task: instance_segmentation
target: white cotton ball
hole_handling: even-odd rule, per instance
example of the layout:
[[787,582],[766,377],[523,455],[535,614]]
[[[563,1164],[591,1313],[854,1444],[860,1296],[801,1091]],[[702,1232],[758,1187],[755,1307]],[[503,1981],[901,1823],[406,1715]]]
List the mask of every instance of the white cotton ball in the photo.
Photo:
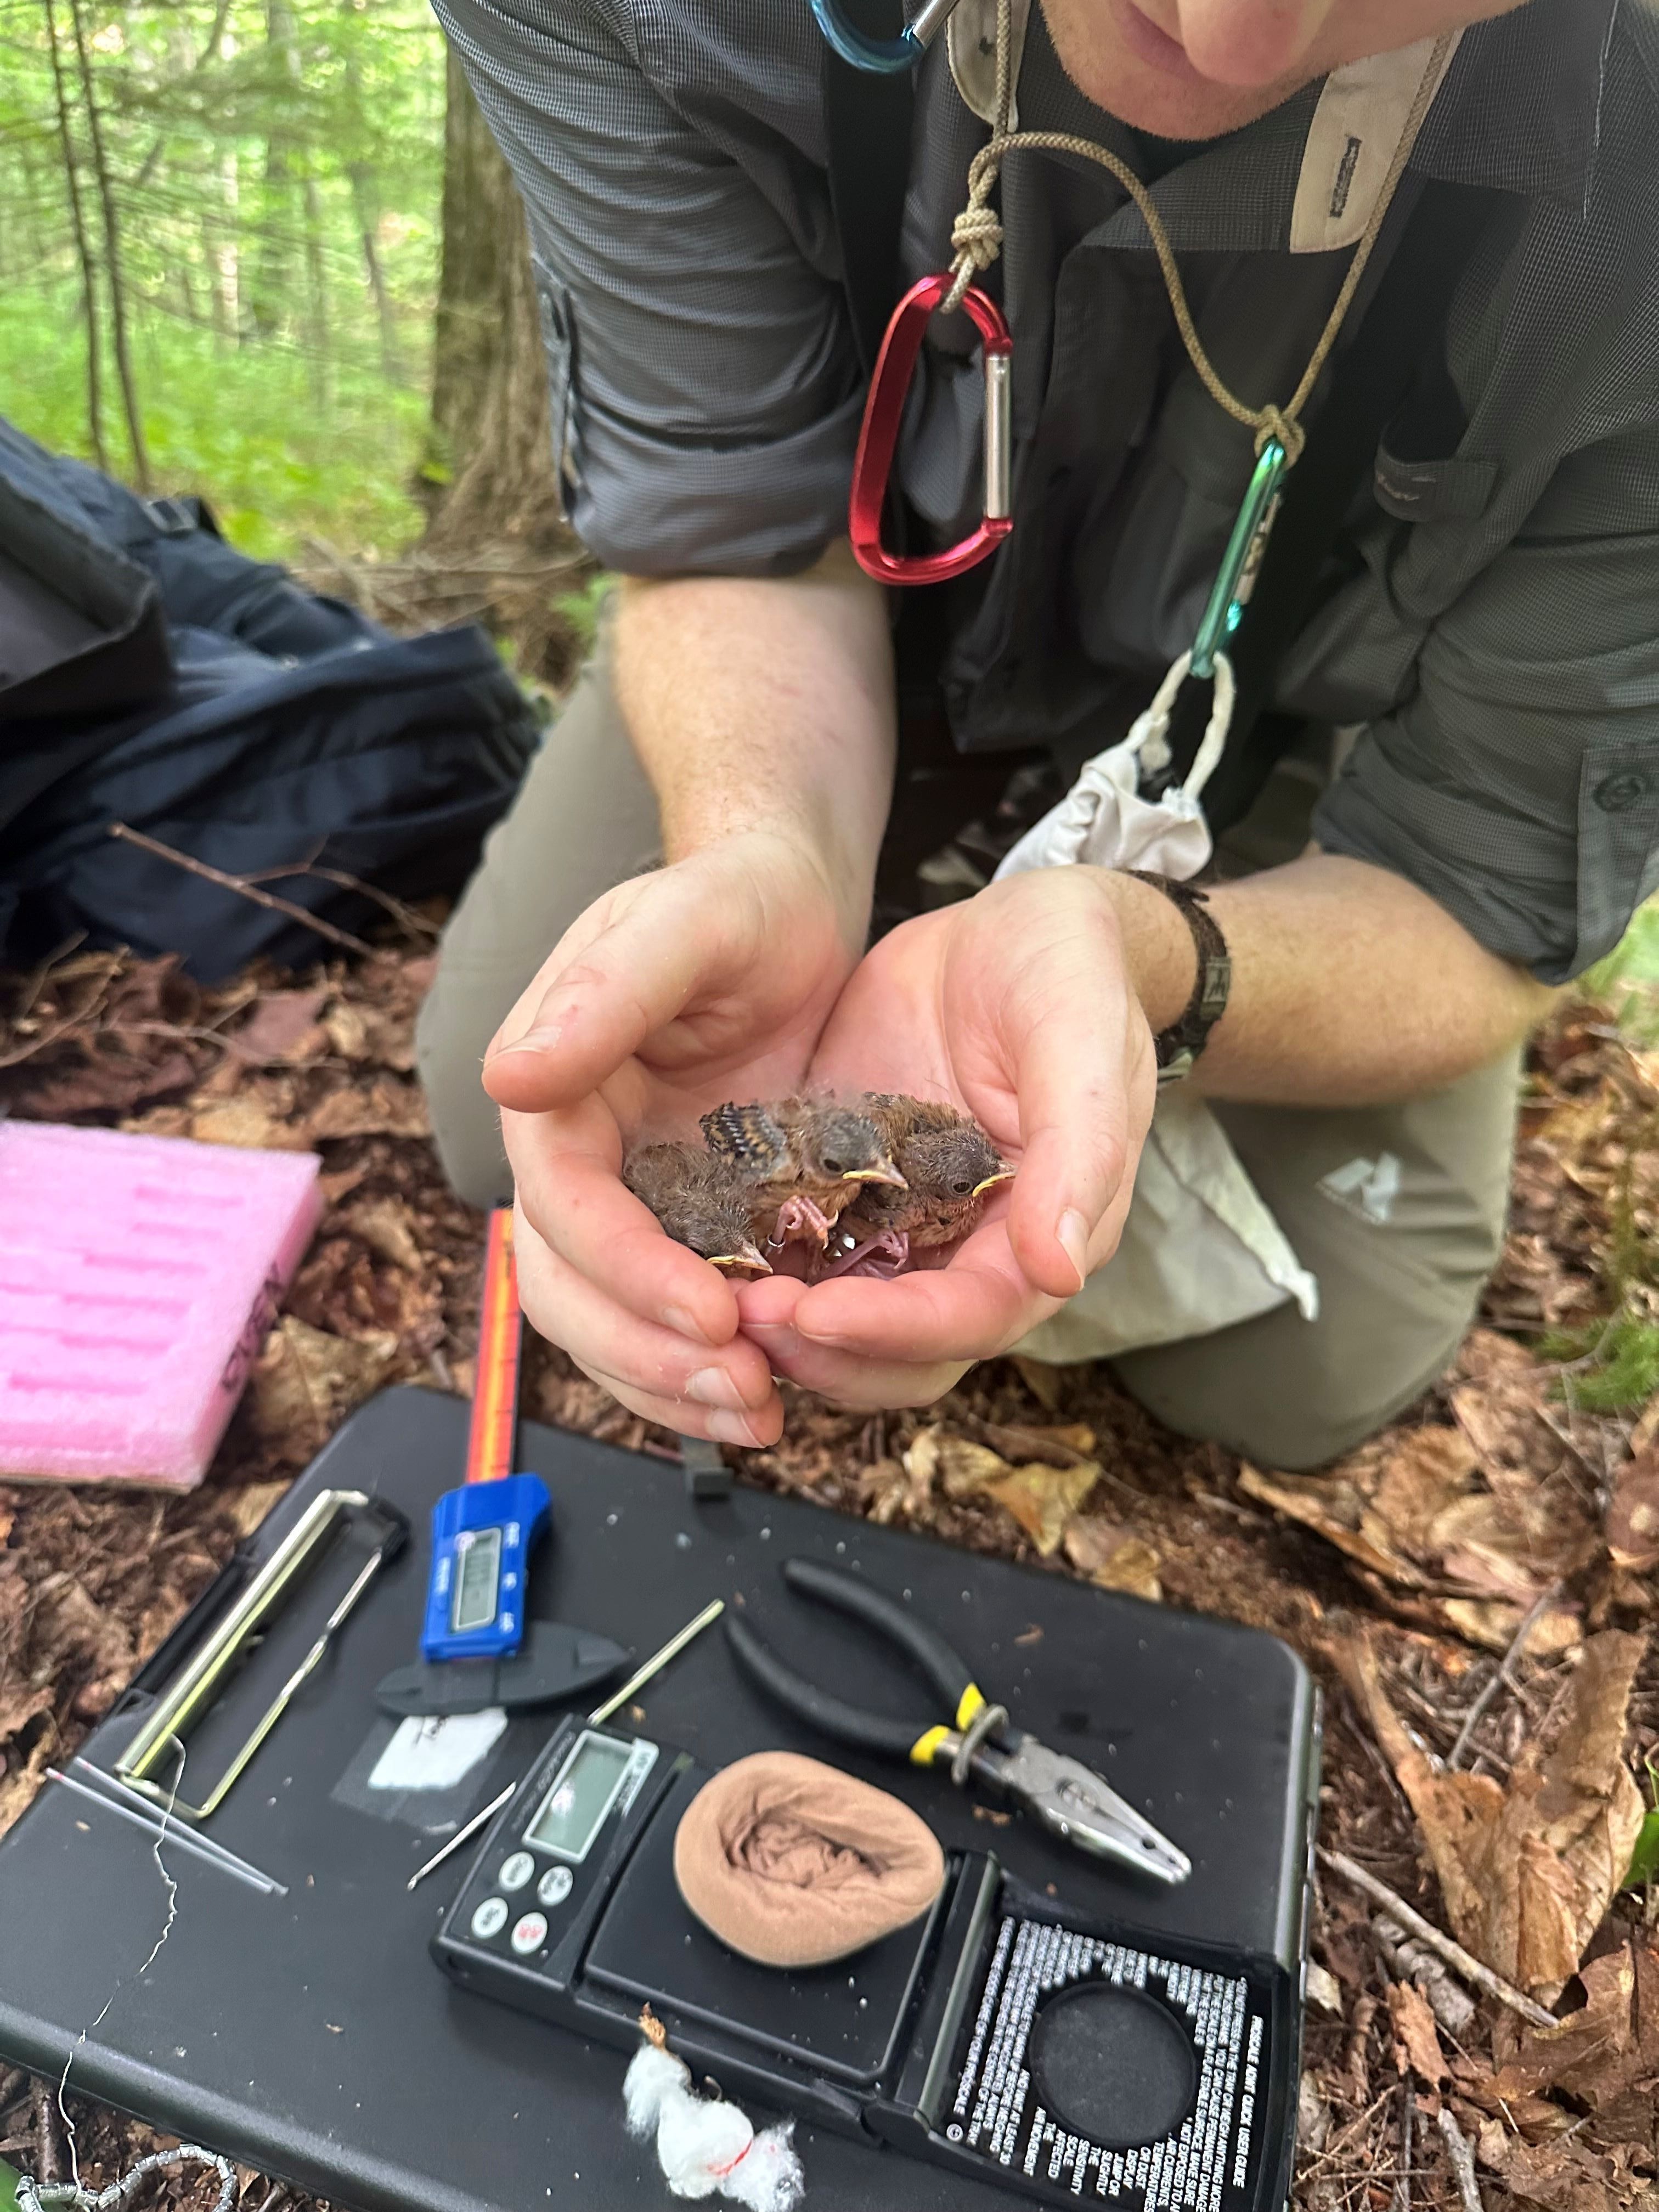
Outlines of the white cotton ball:
[[805,2191],[805,2179],[801,2162],[792,2144],[793,2121],[769,2127],[756,2136],[749,2153],[721,2183],[723,2195],[755,2212],[793,2212]]
[[641,2045],[630,2064],[624,2082],[627,2130],[631,2136],[642,2138],[655,2128],[665,2096],[673,2090],[688,2091],[690,2079],[689,2069],[678,2058],[647,2042]]
[[671,2189],[678,2196],[700,2199],[729,2189],[726,2185],[752,2149],[755,2130],[739,2107],[723,2100],[703,2100],[687,2094],[672,2094],[664,2100],[656,2136],[659,2158]]
[[647,2043],[636,2052],[624,2081],[627,2130],[636,2138],[655,2132],[657,2156],[672,2193],[698,2201],[718,2194],[755,2212],[793,2212],[805,2185],[800,2161],[792,2145],[793,2121],[772,2126],[757,2135],[745,2113],[729,2100],[701,2098],[691,2090],[689,2068],[667,2051]]

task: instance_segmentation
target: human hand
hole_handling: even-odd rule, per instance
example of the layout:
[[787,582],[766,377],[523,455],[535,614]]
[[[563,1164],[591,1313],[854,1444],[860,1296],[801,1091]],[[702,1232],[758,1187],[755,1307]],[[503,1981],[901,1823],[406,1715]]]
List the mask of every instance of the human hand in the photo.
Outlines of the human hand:
[[1097,870],[1071,866],[1018,875],[963,902],[902,925],[872,949],[847,984],[818,1043],[808,1075],[845,1097],[875,1089],[946,1100],[979,1121],[1018,1172],[945,1267],[884,1279],[831,1280],[812,1286],[776,1277],[743,1285],[735,1293],[745,1334],[763,1347],[771,1370],[848,1405],[890,1407],[933,1402],[973,1363],[1006,1349],[1073,1295],[1116,1247],[1152,1109],[1156,1074],[1151,1030],[1127,969],[1114,878]]
[[682,1134],[707,1108],[732,1097],[770,1097],[798,1088],[858,950],[825,872],[805,841],[769,830],[733,836],[608,893],[572,925],[501,1026],[485,1060],[484,1086],[502,1109],[503,1133],[517,1188],[516,1248],[521,1300],[533,1325],[633,1411],[676,1430],[750,1446],[776,1440],[783,1414],[764,1349],[740,1331],[737,1293],[716,1269],[672,1239],[618,1178],[623,1156],[642,1135]]

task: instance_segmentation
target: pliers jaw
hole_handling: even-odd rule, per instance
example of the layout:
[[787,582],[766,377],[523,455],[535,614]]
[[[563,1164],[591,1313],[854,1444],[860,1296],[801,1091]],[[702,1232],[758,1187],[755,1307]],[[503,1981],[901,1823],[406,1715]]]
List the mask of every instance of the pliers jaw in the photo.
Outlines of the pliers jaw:
[[974,1772],[1036,1818],[1059,1838],[1097,1856],[1112,1859],[1171,1887],[1185,1882],[1192,1872],[1191,1860],[1092,1771],[1067,1754],[1056,1753],[1031,1735],[1010,1732],[1000,1746],[985,1745],[974,1754]]

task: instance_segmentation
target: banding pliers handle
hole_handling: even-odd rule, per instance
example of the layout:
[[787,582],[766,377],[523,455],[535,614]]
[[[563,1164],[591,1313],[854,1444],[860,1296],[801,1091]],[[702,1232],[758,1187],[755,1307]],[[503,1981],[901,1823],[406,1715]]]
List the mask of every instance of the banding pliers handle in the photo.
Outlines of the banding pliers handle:
[[853,1574],[807,1559],[792,1559],[784,1563],[781,1572],[791,1589],[860,1622],[905,1653],[926,1677],[952,1719],[919,1729],[916,1723],[866,1711],[819,1687],[781,1659],[738,1614],[728,1609],[725,1620],[728,1641],[743,1669],[778,1703],[820,1731],[856,1749],[926,1766],[951,1765],[961,1746],[962,1735],[988,1704],[965,1662],[945,1638],[894,1599]]

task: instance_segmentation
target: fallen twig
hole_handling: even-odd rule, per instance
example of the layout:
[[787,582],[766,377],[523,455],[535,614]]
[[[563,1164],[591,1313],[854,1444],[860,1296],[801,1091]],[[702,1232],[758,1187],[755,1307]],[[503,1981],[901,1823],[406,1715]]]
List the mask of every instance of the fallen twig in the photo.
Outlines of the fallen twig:
[[272,878],[314,877],[363,896],[380,907],[411,937],[434,943],[441,933],[440,927],[396,896],[348,872],[326,866],[313,859],[303,864],[250,872],[245,880],[248,885],[261,884]]
[[1438,2126],[1446,2143],[1453,2172],[1465,2212],[1485,2212],[1477,2182],[1473,2153],[1449,2105],[1442,2105],[1438,2116]]
[[1401,2085],[1401,2103],[1399,2166],[1394,2197],[1395,2212],[1412,2212],[1412,2161],[1416,2094],[1408,2078]]
[[247,880],[210,866],[118,821],[110,825],[109,835],[141,848],[218,886],[235,893],[270,910],[282,913],[343,949],[372,957],[374,949],[363,940],[293,902],[264,890]]
[[1411,1906],[1380,1879],[1345,1854],[1320,1848],[1319,1859],[1389,1911],[1390,1917],[1432,1950],[1468,1980],[1537,2027],[1553,2029],[1560,2025],[1553,2014],[1476,1958]]
[[1443,1960],[1419,1940],[1413,1939],[1384,1913],[1377,1913],[1370,1925],[1386,1963],[1399,1979],[1414,1982],[1423,1993],[1439,2022],[1453,2037],[1466,2033],[1475,2012],[1474,2002]]
[[64,2143],[61,2119],[50,2083],[36,2076],[31,2081],[30,2091],[37,2164],[36,2179],[43,2183],[57,2183],[63,2179],[64,2169]]
[[1456,1771],[1467,1750],[1474,1730],[1501,1690],[1508,1683],[1511,1668],[1519,1660],[1534,1628],[1561,1592],[1562,1583],[1559,1578],[1539,1597],[1522,1620],[1496,1673],[1470,1705],[1445,1762],[1447,1771]]

